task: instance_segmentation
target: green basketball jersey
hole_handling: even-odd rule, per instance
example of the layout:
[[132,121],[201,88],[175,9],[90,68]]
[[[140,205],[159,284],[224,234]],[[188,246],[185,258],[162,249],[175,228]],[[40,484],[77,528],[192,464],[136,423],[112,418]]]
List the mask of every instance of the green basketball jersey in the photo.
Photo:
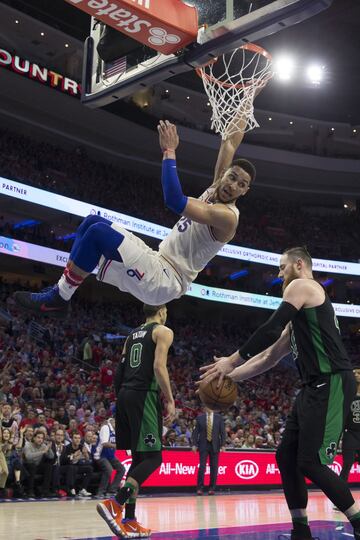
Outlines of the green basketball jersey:
[[291,323],[291,347],[302,381],[306,383],[316,380],[324,374],[330,374],[345,370],[352,370],[351,364],[341,338],[339,326],[334,310],[329,297],[325,294],[325,300],[322,305],[312,308],[301,308]]
[[123,362],[123,372],[122,387],[132,389],[146,391],[158,391],[159,387],[154,374],[154,364],[155,344],[152,339],[152,332],[157,323],[144,324],[132,331],[127,340],[126,345],[126,350],[125,359]]

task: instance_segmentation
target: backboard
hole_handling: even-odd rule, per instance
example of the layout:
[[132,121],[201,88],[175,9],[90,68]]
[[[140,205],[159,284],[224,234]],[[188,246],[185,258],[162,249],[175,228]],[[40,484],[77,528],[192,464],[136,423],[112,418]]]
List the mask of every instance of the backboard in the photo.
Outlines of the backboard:
[[[334,0],[172,0],[172,5],[176,2],[197,8],[199,27],[197,38],[182,49],[171,54],[164,54],[134,40],[134,34],[121,37],[121,33],[116,30],[119,40],[119,52],[117,61],[108,64],[101,59],[96,48],[105,30],[105,25],[98,18],[92,18],[91,33],[85,44],[82,102],[91,107],[101,107],[132,94],[138,90],[204,64],[218,55],[229,52],[246,43],[255,42],[266,36],[303,21],[321,12],[330,6]],[[161,28],[150,28],[149,33],[158,40],[167,40],[169,35]],[[66,0],[80,9],[89,10],[88,5],[93,4],[92,0]],[[160,2],[160,0],[117,0],[118,4],[124,2],[151,6],[151,2]],[[106,0],[100,0],[95,3],[114,5]],[[129,47],[129,41],[133,41],[135,47]],[[124,46],[121,42],[122,38],[127,42]]]

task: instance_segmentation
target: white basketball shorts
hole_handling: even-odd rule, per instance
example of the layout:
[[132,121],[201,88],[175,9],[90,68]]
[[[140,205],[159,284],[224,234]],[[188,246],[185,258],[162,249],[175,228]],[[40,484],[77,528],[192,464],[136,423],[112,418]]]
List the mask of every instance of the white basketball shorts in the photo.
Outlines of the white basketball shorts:
[[158,252],[153,250],[134,234],[113,223],[112,227],[123,235],[124,239],[118,249],[123,263],[102,258],[97,276],[98,280],[118,287],[121,291],[128,292],[144,303],[155,306],[163,304],[180,297],[184,293],[181,276],[172,265]]

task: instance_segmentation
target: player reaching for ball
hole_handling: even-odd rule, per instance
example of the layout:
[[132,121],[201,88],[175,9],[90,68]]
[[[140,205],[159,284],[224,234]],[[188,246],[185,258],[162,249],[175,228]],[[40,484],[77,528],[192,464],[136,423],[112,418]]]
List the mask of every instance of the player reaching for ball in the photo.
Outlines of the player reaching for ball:
[[283,301],[274,313],[248,340],[242,347],[231,356],[218,358],[216,362],[203,368],[204,373],[201,377],[206,383],[218,377],[220,384],[225,375],[236,381],[242,381],[264,372],[277,364],[281,358],[292,351],[303,385],[297,396],[293,409],[287,420],[285,431],[276,455],[286,499],[293,520],[292,540],[307,540],[312,538],[306,511],[308,499],[305,476],[321,489],[338,509],[344,513],[353,526],[355,539],[360,540],[360,510],[346,483],[327,466],[332,463],[336,455],[339,441],[356,392],[356,384],[351,364],[341,339],[339,327],[332,304],[324,289],[313,277],[311,256],[303,246],[286,250],[281,257],[279,277],[283,279]]
[[239,117],[235,121],[238,131],[222,142],[219,152],[212,185],[197,199],[184,196],[177,173],[176,152],[179,142],[176,126],[167,121],[161,122],[158,127],[160,146],[163,152],[162,173],[162,186],[166,206],[181,216],[169,235],[160,243],[158,251],[154,251],[140,239],[115,223],[96,215],[88,216],[79,226],[66,268],[58,283],[49,290],[38,293],[19,291],[13,295],[18,305],[31,311],[63,319],[68,314],[71,297],[87,276],[100,264],[97,279],[115,286],[121,290],[132,294],[143,302],[152,305],[160,305],[183,295],[202,269],[235,234],[239,218],[239,211],[236,206],[237,199],[247,193],[256,175],[255,167],[245,159],[232,160],[243,138],[247,120]]

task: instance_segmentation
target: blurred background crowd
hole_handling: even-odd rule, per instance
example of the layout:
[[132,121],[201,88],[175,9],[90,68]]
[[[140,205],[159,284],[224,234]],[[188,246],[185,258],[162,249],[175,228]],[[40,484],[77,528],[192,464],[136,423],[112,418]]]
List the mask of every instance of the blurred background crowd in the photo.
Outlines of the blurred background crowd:
[[[10,296],[17,286],[1,283],[1,299],[13,315],[13,322],[0,326],[0,418],[2,440],[0,444],[7,464],[8,474],[4,487],[12,487],[15,496],[102,496],[109,487],[109,477],[115,466],[121,473],[121,465],[115,461],[103,470],[101,443],[101,430],[107,427],[114,414],[115,398],[113,379],[125,336],[119,333],[119,323],[124,322],[131,327],[137,326],[143,319],[139,307],[133,304],[118,306],[74,302],[72,319],[59,325],[49,322],[45,326],[52,336],[48,343],[43,335],[40,341],[33,332],[33,323],[22,313],[16,311]],[[171,426],[163,427],[163,447],[192,447],[191,438],[196,416],[203,410],[194,390],[198,367],[208,361],[214,353],[229,353],[250,331],[249,327],[224,324],[220,331],[218,325],[198,321],[170,319],[169,324],[174,330],[175,339],[169,355],[168,366],[178,416]],[[297,374],[289,358],[275,370],[240,385],[238,402],[224,415],[226,434],[226,449],[273,449],[278,445],[287,415],[297,388]],[[68,456],[80,450],[77,461],[71,463]]]

